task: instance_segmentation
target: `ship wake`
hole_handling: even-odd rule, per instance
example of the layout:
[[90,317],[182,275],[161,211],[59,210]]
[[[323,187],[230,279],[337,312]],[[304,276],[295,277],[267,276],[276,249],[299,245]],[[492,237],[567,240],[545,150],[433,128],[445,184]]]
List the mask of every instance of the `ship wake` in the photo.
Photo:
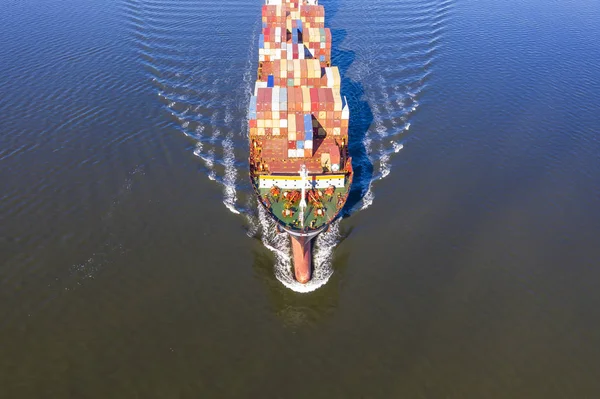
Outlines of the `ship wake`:
[[[183,134],[191,140],[190,151],[199,158],[199,170],[209,179],[222,186],[222,202],[232,213],[245,215],[248,222],[248,235],[259,237],[275,257],[275,277],[289,289],[299,292],[312,292],[327,283],[333,273],[333,250],[340,241],[339,221],[333,224],[328,232],[319,235],[313,248],[313,279],[306,285],[296,283],[292,269],[291,246],[287,234],[277,233],[275,224],[257,204],[248,178],[248,106],[256,74],[260,22],[255,5],[240,1],[226,2],[165,2],[158,0],[120,0],[140,63],[147,75],[150,88],[163,108],[164,124],[158,127]],[[428,87],[443,41],[444,31],[454,6],[454,0],[415,0],[404,2],[366,2],[351,0],[338,12],[338,0],[324,3],[333,35],[332,64],[339,66],[342,77],[342,94],[347,97],[351,114],[349,147],[355,173],[352,191],[344,213],[345,217],[374,204],[377,183],[391,174],[394,156],[409,144],[416,127],[415,120]],[[215,42],[210,46],[204,45],[208,37]],[[338,30],[338,27],[351,27],[351,31]],[[389,30],[389,26],[403,26],[399,29]],[[247,55],[240,60],[239,53]]]
[[264,246],[270,250],[275,256],[275,263],[274,268],[276,278],[285,286],[291,290],[301,293],[306,293],[314,291],[323,286],[328,282],[333,273],[332,264],[334,249],[341,237],[339,230],[339,220],[331,224],[329,230],[318,235],[314,241],[313,252],[313,261],[312,278],[308,283],[302,284],[296,281],[294,275],[290,239],[287,233],[280,233],[277,231],[276,224],[261,206],[257,204],[258,210],[257,219],[258,223],[254,224],[260,226],[260,236]]
[[[455,0],[430,0],[426,1],[392,2],[372,2],[357,4],[356,15],[360,14],[357,7],[363,8],[364,21],[360,24],[342,23],[353,27],[344,41],[334,48],[334,61],[344,66],[345,81],[341,87],[353,107],[350,114],[357,116],[351,123],[352,134],[350,150],[354,160],[356,175],[353,189],[356,200],[348,204],[347,215],[371,207],[375,198],[374,185],[391,174],[394,155],[402,150],[411,139],[413,123],[428,87],[443,41],[444,29],[451,16]],[[387,26],[403,26],[403,29],[389,30]]]

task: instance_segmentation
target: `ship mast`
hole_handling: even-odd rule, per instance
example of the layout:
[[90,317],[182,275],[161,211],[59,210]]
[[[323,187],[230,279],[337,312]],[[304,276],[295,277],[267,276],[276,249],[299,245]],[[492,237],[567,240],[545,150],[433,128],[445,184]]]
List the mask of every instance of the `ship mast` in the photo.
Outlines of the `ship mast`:
[[299,172],[301,179],[301,185],[302,189],[301,196],[301,200],[299,205],[300,211],[300,219],[301,227],[304,228],[304,212],[307,205],[305,200],[306,196],[306,189],[308,174],[308,172],[305,165],[303,164]]

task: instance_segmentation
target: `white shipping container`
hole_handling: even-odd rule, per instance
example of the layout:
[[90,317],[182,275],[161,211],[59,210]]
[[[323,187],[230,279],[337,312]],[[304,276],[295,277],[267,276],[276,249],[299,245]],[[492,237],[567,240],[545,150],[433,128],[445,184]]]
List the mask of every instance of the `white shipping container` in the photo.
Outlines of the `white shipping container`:
[[304,145],[305,150],[312,150],[313,148],[313,141],[311,140],[305,140]]
[[281,119],[280,122],[280,127],[283,128],[287,128],[288,126],[288,120],[286,119]]
[[302,158],[305,157],[305,153],[304,149],[296,149],[296,157]]
[[339,90],[333,90],[334,104],[334,111],[339,112],[343,111],[342,110],[342,102]]
[[334,80],[334,84],[336,87],[341,85],[341,79],[338,67],[333,67],[332,70],[332,72]]
[[329,68],[325,68],[325,70],[327,78],[327,87],[332,88],[334,87],[334,79],[332,70],[328,67]]
[[294,158],[298,155],[297,154],[295,149],[288,149],[288,158]]

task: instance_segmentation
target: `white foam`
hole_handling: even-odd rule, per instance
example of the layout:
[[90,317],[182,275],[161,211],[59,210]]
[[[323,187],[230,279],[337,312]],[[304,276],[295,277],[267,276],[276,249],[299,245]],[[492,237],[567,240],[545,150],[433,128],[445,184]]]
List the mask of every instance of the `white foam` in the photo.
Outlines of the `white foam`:
[[334,271],[332,265],[334,250],[340,240],[339,225],[340,221],[338,220],[330,225],[329,230],[318,235],[314,242],[313,253],[313,269],[311,279],[308,283],[302,284],[296,281],[293,276],[293,272],[291,268],[291,261],[289,269],[285,275],[277,274],[278,279],[283,285],[292,290],[299,293],[307,293],[312,292],[327,284]]
[[224,121],[226,124],[230,124],[232,122],[233,118],[233,116],[232,111],[231,113],[229,109],[227,109],[226,112],[224,119]]
[[296,281],[294,276],[291,252],[291,244],[288,234],[284,233],[277,233],[276,224],[261,206],[257,204],[258,208],[258,218],[262,232],[262,241],[264,246],[268,249],[272,251],[275,256],[274,272],[275,276],[283,285],[289,289],[299,293],[305,293],[312,292],[325,285],[333,273],[332,265],[333,251],[339,239],[339,222],[332,223],[328,232],[321,233],[316,239],[313,251],[313,270],[311,279],[307,284],[302,284]]
[[404,148],[403,144],[391,141],[391,143],[393,147],[394,152],[397,153]]
[[382,152],[380,155],[380,172],[381,174],[379,179],[382,179],[389,175],[391,168],[389,164],[389,160],[390,156],[387,152]]
[[199,141],[198,141],[195,146],[194,153],[195,156],[201,157],[203,146],[203,144]]
[[201,159],[204,161],[207,168],[212,170],[212,169],[214,166],[214,160],[215,162],[214,155],[214,149],[210,149],[206,155],[201,156]]
[[229,211],[230,211],[235,214],[240,214],[240,211],[236,209],[235,205],[233,205],[224,200],[223,203]]
[[224,188],[224,198],[223,202],[229,210],[237,214],[241,213],[235,208],[235,203],[237,200],[237,192],[235,184],[237,177],[237,172],[235,166],[235,157],[232,139],[233,133],[229,133],[225,140],[222,143],[223,146],[225,173],[223,180]]
[[370,183],[367,191],[363,197],[362,200],[362,204],[360,210],[364,210],[370,207],[373,203],[375,196],[372,190],[371,183]]

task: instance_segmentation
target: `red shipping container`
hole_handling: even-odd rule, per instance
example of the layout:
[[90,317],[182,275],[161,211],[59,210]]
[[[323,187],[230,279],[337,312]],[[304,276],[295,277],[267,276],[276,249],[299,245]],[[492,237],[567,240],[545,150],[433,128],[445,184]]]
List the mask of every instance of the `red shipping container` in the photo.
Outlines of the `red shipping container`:
[[[330,90],[326,90],[327,102],[327,111],[332,111],[334,110],[334,101],[333,90],[329,89]],[[333,119],[333,111],[331,116],[331,117],[328,118]]]
[[264,107],[263,100],[263,94],[262,89],[259,88],[257,94],[257,112],[262,112]]
[[325,89],[323,88],[319,88],[317,89],[318,97],[318,110],[319,112],[324,111],[326,111],[325,102],[326,102],[326,98]]

